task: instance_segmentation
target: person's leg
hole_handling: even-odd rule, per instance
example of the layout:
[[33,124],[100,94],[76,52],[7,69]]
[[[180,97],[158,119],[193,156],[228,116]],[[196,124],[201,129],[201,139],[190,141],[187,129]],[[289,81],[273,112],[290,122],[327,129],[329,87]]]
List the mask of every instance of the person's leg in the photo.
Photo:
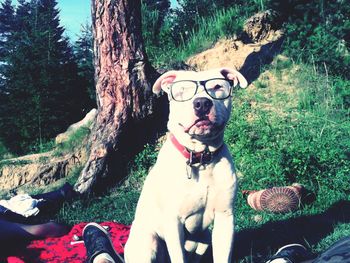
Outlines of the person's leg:
[[324,263],[328,262],[337,263],[350,263],[350,236],[349,236],[340,240],[334,244],[313,261],[311,262],[316,263]]
[[48,209],[53,207],[57,207],[61,206],[63,202],[71,199],[79,195],[68,182],[60,188],[56,190],[49,192],[41,194],[33,195],[31,195],[32,198],[37,199],[43,199],[44,201],[38,203],[37,207],[40,209]]
[[0,220],[0,244],[7,244],[7,243],[20,241],[21,242],[27,242],[33,239],[34,237],[35,236],[21,227],[22,225],[17,223],[13,223],[8,221]]
[[68,227],[54,222],[50,222],[41,224],[31,225],[22,224],[10,222],[8,221],[0,220],[0,243],[4,242],[4,243],[12,241],[22,241],[27,242],[35,239],[39,239],[49,237],[54,237],[61,236],[69,232],[69,228]]
[[66,226],[53,222],[50,222],[41,224],[34,225],[30,225],[18,224],[19,227],[26,231],[30,234],[36,239],[39,239],[49,237],[57,237],[62,236],[67,233],[69,232],[69,228]]
[[45,238],[46,237],[54,237],[61,236],[69,232],[69,227],[52,222],[42,224],[30,225],[15,223],[3,220],[0,220],[0,254],[4,255],[10,251],[14,249],[24,245],[32,240]]

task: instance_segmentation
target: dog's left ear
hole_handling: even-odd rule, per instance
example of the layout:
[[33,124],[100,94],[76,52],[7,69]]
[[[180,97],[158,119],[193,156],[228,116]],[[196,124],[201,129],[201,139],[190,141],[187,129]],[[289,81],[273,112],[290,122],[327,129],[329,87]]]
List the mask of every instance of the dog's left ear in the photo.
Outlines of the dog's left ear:
[[159,77],[154,84],[152,89],[154,94],[159,94],[162,88],[165,92],[169,93],[169,85],[176,79],[178,72],[179,71],[168,71]]
[[234,86],[236,86],[239,82],[240,87],[242,88],[246,88],[248,85],[248,83],[244,76],[239,72],[238,71],[231,68],[221,68],[220,71],[221,74],[226,78],[234,81]]

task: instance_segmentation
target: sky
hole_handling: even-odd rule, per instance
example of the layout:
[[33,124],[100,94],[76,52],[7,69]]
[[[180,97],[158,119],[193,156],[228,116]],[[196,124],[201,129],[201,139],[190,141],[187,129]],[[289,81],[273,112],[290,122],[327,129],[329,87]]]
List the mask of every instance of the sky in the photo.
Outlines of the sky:
[[58,0],[58,7],[60,10],[60,15],[61,25],[65,27],[66,33],[70,38],[70,39],[74,41],[76,40],[81,28],[81,25],[86,23],[87,21],[91,23],[91,8],[90,10],[91,0]]
[[[57,0],[59,9],[61,10],[60,15],[61,20],[61,24],[65,27],[67,34],[73,41],[77,39],[77,35],[79,34],[82,23],[83,25],[87,21],[91,22],[91,8],[90,10],[91,0]],[[177,5],[177,0],[171,0],[171,4],[173,7]]]
[[[81,27],[81,25],[87,22],[91,23],[91,10],[90,8],[91,4],[91,0],[57,0],[58,4],[58,7],[60,11],[60,21],[61,25],[65,28],[66,33],[72,41],[77,40]],[[13,0],[13,4],[17,5],[17,0]]]
[[[71,40],[73,41],[77,40],[82,24],[86,24],[87,20],[91,24],[91,0],[57,0],[58,4],[58,7],[60,11],[60,21],[62,26],[66,29],[66,33]],[[171,0],[172,6],[176,6],[176,0]],[[17,5],[17,0],[12,1]]]

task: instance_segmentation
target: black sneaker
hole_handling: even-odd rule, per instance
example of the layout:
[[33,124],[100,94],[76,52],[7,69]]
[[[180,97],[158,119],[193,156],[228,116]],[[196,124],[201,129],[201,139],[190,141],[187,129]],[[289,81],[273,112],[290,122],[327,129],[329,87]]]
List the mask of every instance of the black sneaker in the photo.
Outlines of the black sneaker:
[[298,263],[315,258],[316,257],[303,246],[304,245],[298,244],[290,244],[280,248],[275,254],[275,255],[270,258],[266,263]]
[[103,227],[96,223],[89,223],[84,227],[83,232],[83,238],[84,242],[87,252],[87,262],[92,263],[96,256],[102,253],[107,253],[113,258],[116,263],[125,263],[121,256],[117,254],[113,247],[113,245],[108,233]]

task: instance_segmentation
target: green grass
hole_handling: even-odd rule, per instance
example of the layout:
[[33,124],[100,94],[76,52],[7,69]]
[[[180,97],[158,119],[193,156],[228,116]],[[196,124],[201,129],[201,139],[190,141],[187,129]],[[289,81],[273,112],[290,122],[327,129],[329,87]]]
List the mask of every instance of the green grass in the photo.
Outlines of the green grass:
[[[338,78],[334,78],[315,71],[312,67],[302,64],[296,64],[279,56],[247,90],[239,90],[234,96],[234,106],[231,119],[226,130],[225,139],[235,160],[239,181],[240,190],[247,189],[255,190],[273,186],[289,185],[295,182],[303,184],[315,198],[314,202],[307,203],[296,212],[281,215],[254,211],[248,205],[243,195],[239,192],[235,211],[237,228],[236,251],[235,255],[239,258],[238,262],[257,262],[275,251],[278,247],[291,242],[301,242],[316,252],[322,251],[337,239],[350,234],[350,181],[348,177],[350,170],[349,151],[350,147],[349,134],[350,129],[349,112],[347,101],[349,82]],[[72,224],[83,221],[117,221],[127,224],[131,223],[143,181],[156,159],[158,145],[146,145],[144,150],[130,163],[129,176],[118,186],[109,190],[102,196],[93,196],[64,205],[58,215],[58,220]],[[260,88],[258,82],[263,82],[266,87]]]
[[[240,175],[240,188],[254,190],[268,187],[288,185],[297,182],[303,184],[312,194],[316,196],[316,200],[296,213],[284,215],[276,215],[255,212],[248,207],[244,199],[240,194],[237,206],[237,220],[238,228],[244,233],[246,229],[258,228],[256,234],[266,234],[264,243],[274,245],[280,238],[280,246],[289,236],[294,237],[294,242],[298,241],[307,244],[313,249],[320,251],[326,248],[330,242],[322,241],[323,237],[329,240],[337,239],[348,234],[350,230],[350,224],[341,224],[341,231],[338,226],[343,220],[335,215],[344,215],[346,222],[350,222],[349,216],[342,214],[349,211],[349,203],[350,181],[348,177],[350,172],[349,150],[350,146],[349,134],[350,128],[349,109],[346,104],[350,82],[331,77],[314,71],[311,67],[302,64],[296,65],[288,63],[284,66],[279,64],[277,58],[269,69],[269,74],[263,73],[258,80],[254,82],[257,88],[249,88],[238,92],[235,99],[236,105],[226,133],[226,140],[236,161],[236,166]],[[257,259],[259,248],[255,247],[256,253],[241,262],[248,262],[252,259]],[[325,213],[332,206],[343,201],[343,206]],[[259,223],[253,219],[259,214]],[[317,222],[320,217],[324,225]],[[306,233],[305,227],[309,229],[311,233]],[[265,84],[261,90],[261,82]]]
[[172,45],[166,48],[163,46],[157,48],[153,47],[146,47],[147,52],[153,65],[159,68],[163,67],[167,68],[170,65],[174,63],[183,61],[187,59],[191,56],[212,46],[218,39],[232,36],[240,32],[244,21],[248,16],[250,14],[243,13],[242,9],[238,7],[234,7],[217,11],[212,17],[206,18],[198,18],[198,24],[201,25],[199,29],[195,31],[189,32],[190,36],[187,41],[183,41],[183,43],[179,48]]
[[[129,172],[129,176],[115,188],[109,189],[105,195],[101,196],[92,195],[87,198],[80,199],[70,204],[65,204],[58,214],[58,220],[71,224],[87,221],[117,221],[126,224],[130,224],[132,221],[137,202],[142,188],[143,182],[147,175],[149,169],[155,162],[157,155],[157,150],[160,146],[159,144],[153,145],[149,144],[144,146],[144,150],[137,155],[134,160],[130,162],[128,170]],[[76,175],[70,176],[70,183],[73,184],[81,170],[78,170]]]
[[81,147],[84,141],[87,141],[87,139],[91,131],[89,127],[88,128],[89,125],[85,126],[80,127],[72,132],[68,134],[68,138],[62,142],[55,145],[54,150],[54,154],[55,156],[59,156],[64,154],[73,152],[77,149]]
[[[279,55],[271,65],[263,69],[261,75],[248,89],[237,91],[234,95],[234,105],[231,118],[225,134],[225,140],[235,160],[240,189],[256,190],[274,186],[284,186],[297,182],[303,184],[309,191],[310,197],[315,197],[314,201],[304,204],[298,211],[281,215],[254,211],[248,205],[243,196],[239,191],[235,211],[237,231],[235,256],[238,262],[258,262],[286,243],[300,242],[317,252],[324,250],[336,240],[350,234],[350,157],[350,122],[349,118],[350,92],[350,81],[328,75],[323,69],[294,61]],[[56,216],[58,220],[71,224],[86,221],[116,221],[131,224],[141,188],[148,171],[155,161],[159,145],[146,145],[144,150],[130,164],[128,177],[116,187],[110,189],[102,196],[91,196],[65,204]],[[203,20],[201,30],[191,33],[192,37],[179,49],[165,48],[161,51],[154,51],[152,62],[156,65],[168,65],[174,61],[180,61],[212,45],[218,38],[233,34],[239,31],[246,14],[240,14],[238,9],[229,9],[218,13],[210,19]],[[59,148],[58,154],[75,149],[88,130],[81,130]],[[72,183],[80,173],[81,166],[70,179]]]

